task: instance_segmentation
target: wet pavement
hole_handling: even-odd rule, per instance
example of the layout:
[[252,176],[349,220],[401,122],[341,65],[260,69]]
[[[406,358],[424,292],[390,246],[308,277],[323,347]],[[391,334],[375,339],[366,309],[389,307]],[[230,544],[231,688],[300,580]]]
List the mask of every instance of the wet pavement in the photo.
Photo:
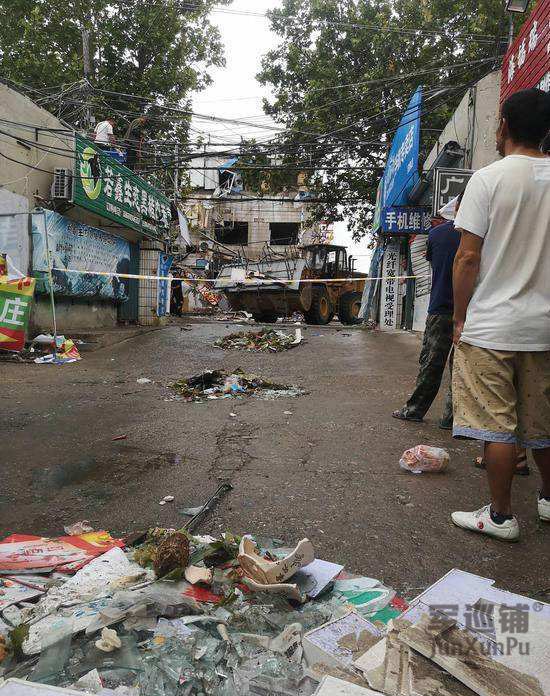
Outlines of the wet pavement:
[[[186,521],[178,508],[199,505],[226,479],[235,487],[200,528],[200,532],[232,530],[282,538],[290,544],[307,535],[313,541],[318,557],[343,563],[351,570],[376,577],[411,597],[454,566],[495,579],[500,587],[549,599],[550,525],[543,526],[536,517],[537,474],[516,480],[514,498],[523,538],[514,546],[454,529],[448,517],[453,509],[472,509],[487,502],[484,474],[471,466],[479,446],[456,440],[436,426],[443,405],[440,397],[422,425],[392,420],[390,412],[403,404],[414,383],[420,338],[407,332],[390,335],[333,325],[303,329],[305,344],[279,354],[219,350],[213,343],[219,336],[247,328],[228,322],[184,321],[84,355],[82,362],[63,366],[0,363],[4,409],[0,430],[0,533],[60,534],[64,525],[82,519],[119,534],[158,525],[178,527]],[[304,396],[271,400],[248,398],[189,403],[175,399],[170,383],[208,369],[238,369],[305,390]],[[404,449],[419,443],[447,447],[451,456],[450,468],[445,474],[413,475],[399,469],[398,460]],[[158,506],[164,495],[175,495],[175,502]],[[136,383],[143,376],[153,381],[145,384]]]

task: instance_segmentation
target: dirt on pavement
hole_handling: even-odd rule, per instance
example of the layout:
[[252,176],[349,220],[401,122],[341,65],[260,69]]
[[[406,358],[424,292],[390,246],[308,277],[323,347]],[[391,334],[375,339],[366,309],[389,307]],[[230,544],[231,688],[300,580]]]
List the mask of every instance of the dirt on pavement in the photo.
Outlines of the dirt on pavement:
[[[454,528],[448,515],[455,509],[475,509],[488,501],[485,476],[471,464],[480,449],[478,444],[456,440],[436,426],[443,406],[444,387],[424,424],[405,423],[391,418],[391,411],[404,403],[415,381],[420,337],[409,333],[388,334],[338,326],[304,328],[304,345],[279,354],[225,351],[213,346],[217,337],[242,329],[232,323],[187,320],[84,355],[81,362],[62,366],[0,363],[4,413],[0,428],[0,533],[62,534],[64,525],[85,518],[95,527],[121,534],[156,525],[179,527],[186,520],[177,510],[200,504],[225,479],[235,487],[200,528],[201,532],[230,530],[280,538],[291,544],[306,536],[312,540],[318,557],[345,564],[348,569],[377,578],[410,597],[455,566],[496,580],[498,587],[549,599],[550,526],[539,522],[536,513],[538,475],[515,480],[514,501],[523,534],[519,544],[507,544]],[[250,398],[190,403],[175,400],[169,383],[207,369],[239,368],[308,391],[304,396],[266,401]],[[445,446],[452,455],[447,473],[414,475],[398,468],[401,452],[417,443]],[[159,506],[165,495],[175,495],[175,502]],[[141,385],[137,380],[144,377],[152,381]]]

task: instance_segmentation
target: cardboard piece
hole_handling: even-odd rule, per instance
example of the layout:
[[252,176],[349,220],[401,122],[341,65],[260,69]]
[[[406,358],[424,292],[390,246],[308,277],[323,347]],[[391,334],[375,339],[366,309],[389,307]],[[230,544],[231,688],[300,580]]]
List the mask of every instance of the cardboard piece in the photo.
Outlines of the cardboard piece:
[[54,569],[62,572],[73,573],[95,558],[115,547],[124,547],[123,541],[112,538],[107,531],[97,531],[75,536],[70,536],[55,538],[46,538],[29,535],[14,534],[0,542],[0,574],[13,574],[43,572],[50,572]]
[[410,696],[475,696],[475,693],[444,670],[440,668],[434,663],[422,655],[411,649],[409,650],[408,673],[409,679],[408,690]]

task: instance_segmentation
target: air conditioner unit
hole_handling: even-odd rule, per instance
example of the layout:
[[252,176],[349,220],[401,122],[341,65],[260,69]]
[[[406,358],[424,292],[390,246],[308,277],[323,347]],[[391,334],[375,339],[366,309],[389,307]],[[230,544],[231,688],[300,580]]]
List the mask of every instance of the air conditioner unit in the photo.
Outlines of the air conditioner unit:
[[72,188],[73,174],[71,169],[67,168],[54,168],[54,177],[51,190],[51,195],[52,199],[72,201]]

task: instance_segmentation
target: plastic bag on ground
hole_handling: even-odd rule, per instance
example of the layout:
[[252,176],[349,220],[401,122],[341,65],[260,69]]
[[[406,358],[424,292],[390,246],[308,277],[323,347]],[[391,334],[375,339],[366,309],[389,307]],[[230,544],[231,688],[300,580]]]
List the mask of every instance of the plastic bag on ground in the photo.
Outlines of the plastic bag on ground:
[[441,448],[424,445],[419,445],[405,451],[399,461],[400,467],[413,473],[432,472],[442,472],[447,468],[450,458],[448,452]]

